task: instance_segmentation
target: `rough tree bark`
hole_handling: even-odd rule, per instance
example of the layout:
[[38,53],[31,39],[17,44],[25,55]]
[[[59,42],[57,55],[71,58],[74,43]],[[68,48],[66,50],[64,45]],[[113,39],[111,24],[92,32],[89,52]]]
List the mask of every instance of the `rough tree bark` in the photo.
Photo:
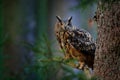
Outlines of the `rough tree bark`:
[[113,2],[100,2],[98,6],[96,15],[97,19],[98,28],[98,32],[97,47],[95,55],[96,55],[95,58],[95,62],[94,67],[95,75],[100,77],[99,80],[120,80],[120,1],[115,0],[117,1]]

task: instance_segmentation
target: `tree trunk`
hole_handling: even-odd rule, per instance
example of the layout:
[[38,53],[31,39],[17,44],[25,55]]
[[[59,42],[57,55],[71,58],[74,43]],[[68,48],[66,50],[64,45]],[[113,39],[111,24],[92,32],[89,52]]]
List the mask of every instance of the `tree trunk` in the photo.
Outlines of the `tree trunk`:
[[2,14],[3,8],[2,10],[3,4],[2,6],[3,1],[1,0],[0,3],[0,12],[1,10],[0,15],[0,80],[2,79],[3,75],[3,45],[4,41],[3,30],[3,12]]
[[98,80],[120,80],[120,2],[118,1],[114,2],[101,2],[99,3],[96,15],[97,18],[98,32],[97,47],[95,55],[96,55],[95,57],[95,61],[94,68],[95,74],[97,77],[98,75],[100,79]]

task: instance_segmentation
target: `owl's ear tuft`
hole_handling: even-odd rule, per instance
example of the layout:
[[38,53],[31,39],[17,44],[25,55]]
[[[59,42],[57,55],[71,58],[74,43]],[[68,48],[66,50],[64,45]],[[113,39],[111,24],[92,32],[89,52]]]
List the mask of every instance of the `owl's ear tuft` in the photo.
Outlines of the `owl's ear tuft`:
[[60,16],[56,16],[57,20],[62,24],[62,20],[61,20]]
[[68,18],[68,25],[71,26],[72,26],[71,19],[72,21],[72,16]]
[[68,18],[68,23],[71,23],[72,17],[72,16]]

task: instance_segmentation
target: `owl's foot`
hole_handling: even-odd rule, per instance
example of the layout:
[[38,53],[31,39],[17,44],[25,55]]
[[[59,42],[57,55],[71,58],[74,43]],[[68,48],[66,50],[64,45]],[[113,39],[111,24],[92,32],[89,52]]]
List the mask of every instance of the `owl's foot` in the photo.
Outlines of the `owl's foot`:
[[76,68],[82,70],[84,70],[85,64],[84,62],[78,62],[80,63],[76,65]]
[[62,58],[62,62],[66,61],[66,60],[70,59],[70,57],[66,55]]
[[68,54],[66,54],[64,58],[64,60],[67,60],[71,58],[72,57]]
[[69,59],[69,57],[67,56],[65,56],[64,59],[65,60]]

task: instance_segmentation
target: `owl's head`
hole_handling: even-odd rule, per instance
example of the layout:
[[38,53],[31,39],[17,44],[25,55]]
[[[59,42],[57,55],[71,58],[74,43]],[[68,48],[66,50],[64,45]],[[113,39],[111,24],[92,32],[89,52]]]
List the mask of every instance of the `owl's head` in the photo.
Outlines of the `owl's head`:
[[67,19],[68,20],[63,20],[58,16],[56,16],[57,20],[57,22],[55,26],[55,31],[58,32],[63,31],[67,29],[72,27],[72,22],[71,24],[72,16]]

